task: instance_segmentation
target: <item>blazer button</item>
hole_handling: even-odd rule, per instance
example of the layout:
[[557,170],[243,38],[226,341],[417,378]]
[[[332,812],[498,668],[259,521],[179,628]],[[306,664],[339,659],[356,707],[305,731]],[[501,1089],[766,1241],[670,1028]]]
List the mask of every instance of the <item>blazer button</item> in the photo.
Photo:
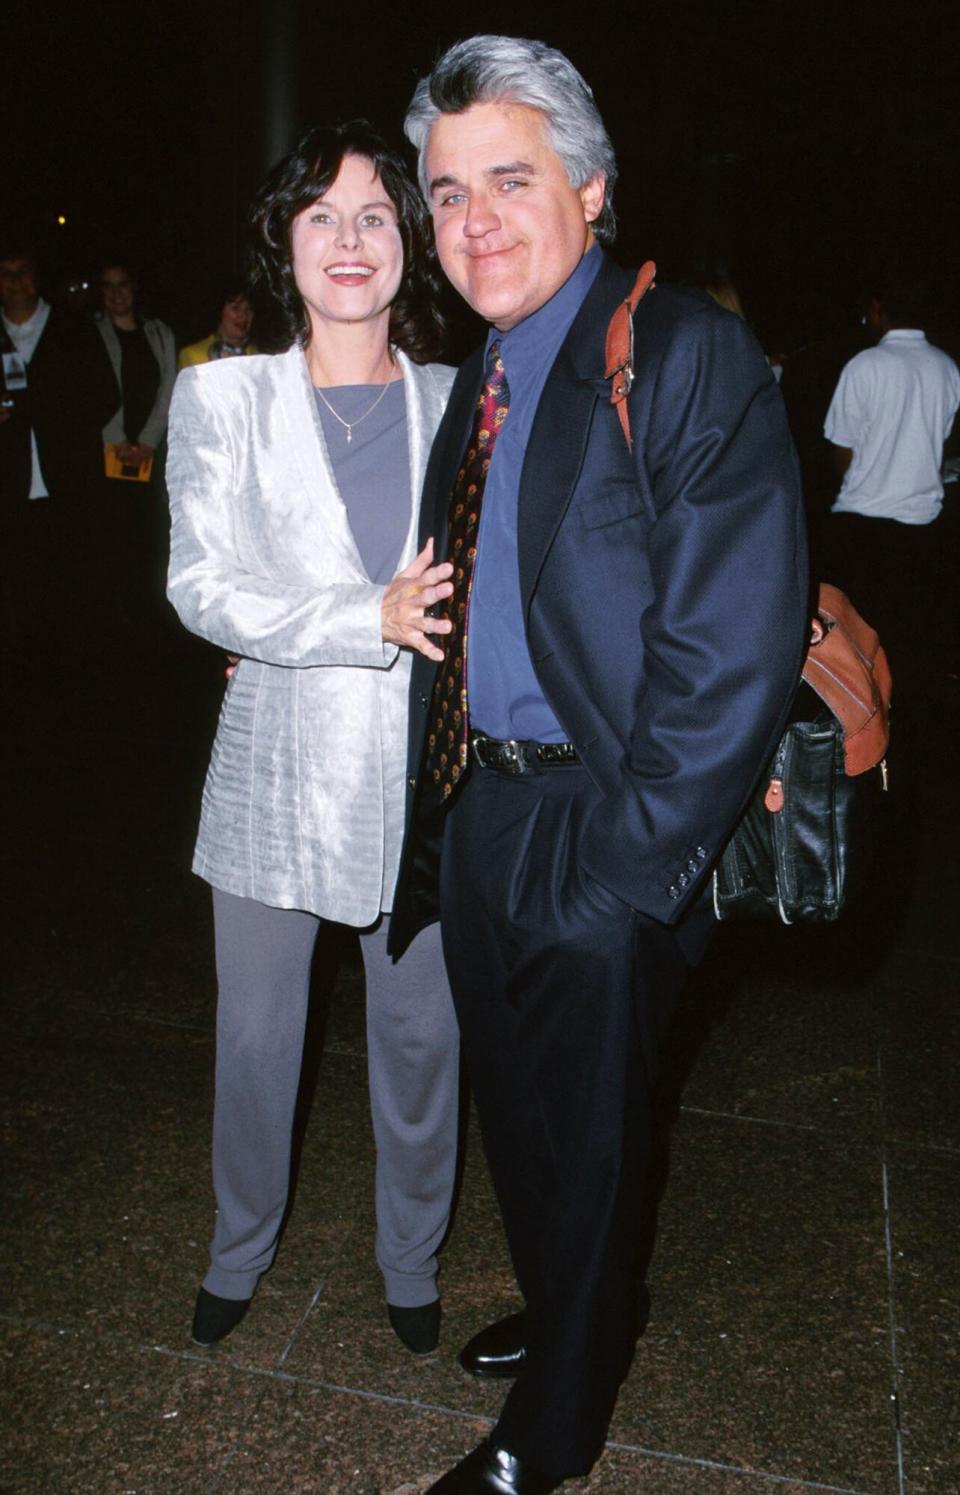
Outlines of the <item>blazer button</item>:
[[682,889],[686,887],[689,881],[688,873],[682,872],[676,878],[677,885]]
[[409,776],[407,782],[408,786],[411,790],[415,789],[416,785],[416,776]]
[[667,891],[669,897],[673,900],[678,900],[681,896],[681,890],[675,885],[671,885]]
[[693,859],[688,860],[687,869],[689,873],[696,873],[699,869],[699,863]]
[[705,860],[707,856],[707,849],[700,845],[697,845],[695,853],[696,857],[701,861]]
[[419,695],[419,702],[422,707],[428,707],[430,699],[428,695],[421,692]]

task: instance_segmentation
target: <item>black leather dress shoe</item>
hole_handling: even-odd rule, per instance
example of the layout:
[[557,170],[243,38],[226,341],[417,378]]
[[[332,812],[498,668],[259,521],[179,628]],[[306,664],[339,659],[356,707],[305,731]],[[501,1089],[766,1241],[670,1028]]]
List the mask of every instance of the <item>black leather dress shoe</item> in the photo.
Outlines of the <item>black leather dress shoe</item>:
[[513,1378],[518,1375],[526,1357],[524,1338],[524,1314],[519,1312],[499,1320],[477,1333],[462,1350],[459,1357],[460,1365],[472,1375],[483,1378]]
[[240,1322],[246,1313],[252,1299],[227,1299],[211,1293],[201,1286],[198,1294],[192,1328],[192,1341],[202,1347],[207,1347],[225,1338]]
[[546,1495],[562,1486],[563,1480],[537,1471],[491,1441],[486,1440],[426,1491],[428,1495]]
[[438,1299],[426,1305],[415,1307],[397,1307],[388,1303],[387,1310],[390,1323],[401,1342],[415,1355],[426,1355],[437,1349],[441,1317],[440,1301]]

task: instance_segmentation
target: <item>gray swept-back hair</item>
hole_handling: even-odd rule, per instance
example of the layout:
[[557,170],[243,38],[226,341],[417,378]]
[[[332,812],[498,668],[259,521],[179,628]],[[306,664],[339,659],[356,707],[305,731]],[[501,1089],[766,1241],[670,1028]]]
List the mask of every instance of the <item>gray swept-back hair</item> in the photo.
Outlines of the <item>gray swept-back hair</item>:
[[462,113],[475,104],[505,102],[534,108],[545,116],[550,144],[562,162],[571,185],[577,190],[600,172],[607,178],[603,208],[591,228],[602,243],[614,241],[616,222],[610,199],[617,174],[615,153],[588,84],[564,54],[540,41],[482,34],[457,43],[442,55],[430,75],[419,82],[405,118],[405,133],[417,151],[420,188],[430,200],[425,161],[429,131],[440,115]]

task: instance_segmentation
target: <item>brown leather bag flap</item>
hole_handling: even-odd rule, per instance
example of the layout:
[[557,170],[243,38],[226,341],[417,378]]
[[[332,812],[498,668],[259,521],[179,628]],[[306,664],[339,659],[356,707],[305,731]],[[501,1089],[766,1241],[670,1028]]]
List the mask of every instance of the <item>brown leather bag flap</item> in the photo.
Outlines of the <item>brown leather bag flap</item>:
[[863,620],[844,593],[828,583],[820,584],[817,617],[813,621],[813,637],[802,672],[803,678],[831,710],[843,727],[846,774],[859,775],[882,761],[889,742],[889,708],[892,691],[892,681],[887,658],[875,631]]

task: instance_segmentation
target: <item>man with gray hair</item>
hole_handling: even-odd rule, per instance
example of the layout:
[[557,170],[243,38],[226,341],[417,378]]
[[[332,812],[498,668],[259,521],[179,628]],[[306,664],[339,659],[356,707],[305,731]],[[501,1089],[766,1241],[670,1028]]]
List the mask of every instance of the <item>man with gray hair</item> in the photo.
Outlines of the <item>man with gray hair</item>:
[[613,238],[614,153],[588,86],[565,56],[539,42],[479,36],[452,47],[417,89],[407,118],[445,274],[490,327],[485,344],[461,369],[428,466],[421,526],[454,568],[444,663],[415,660],[410,753],[410,820],[390,939],[396,952],[438,915],[481,1127],[525,1310],[478,1333],[460,1357],[473,1374],[515,1378],[494,1432],[433,1487],[436,1492],[547,1492],[588,1471],[599,1454],[640,1326],[637,1239],[658,1043],[689,965],[704,951],[712,921],[710,873],[781,733],[805,648],[807,574],[796,466],[778,389],[748,328],[705,296],[663,288],[618,267],[597,244]]

